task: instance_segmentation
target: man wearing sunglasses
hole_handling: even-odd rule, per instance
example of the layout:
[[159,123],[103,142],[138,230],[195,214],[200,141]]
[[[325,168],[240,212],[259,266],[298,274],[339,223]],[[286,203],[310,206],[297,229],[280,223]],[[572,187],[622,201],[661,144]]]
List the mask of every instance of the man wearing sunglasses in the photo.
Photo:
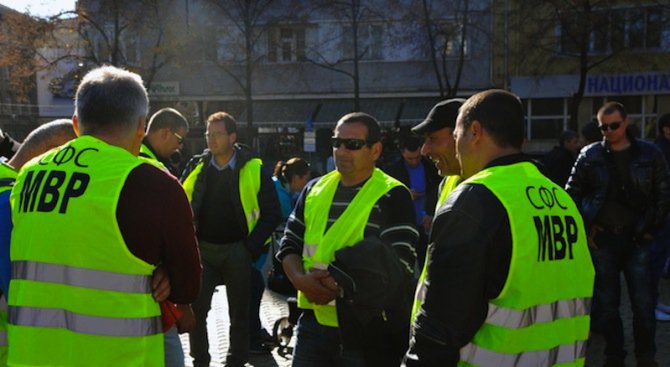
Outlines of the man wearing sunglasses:
[[651,250],[650,242],[661,224],[670,206],[670,183],[667,164],[660,150],[652,144],[638,139],[628,132],[629,120],[623,105],[617,102],[608,102],[600,108],[597,114],[598,124],[603,136],[603,141],[590,144],[580,152],[566,187],[582,213],[588,234],[588,240],[596,272],[594,299],[597,311],[593,316],[594,326],[598,327],[605,338],[607,366],[623,366],[625,356],[622,320],[619,313],[620,293],[620,272],[624,273],[628,286],[634,317],[635,354],[638,366],[657,366],[655,359],[655,306],[652,295]]
[[184,139],[188,133],[189,128],[188,123],[182,114],[178,111],[172,108],[163,108],[152,115],[148,123],[147,132],[141,147],[140,156],[160,162],[173,176],[178,177],[180,173],[172,166],[170,157],[181,148],[183,148]]
[[[415,244],[419,236],[414,223],[414,208],[409,189],[374,166],[382,151],[380,124],[373,116],[358,112],[343,116],[338,122],[331,140],[336,170],[312,181],[305,187],[287,224],[277,257],[282,263],[287,275],[298,291],[298,306],[304,310],[297,327],[297,339],[292,366],[390,366],[399,364],[407,343],[407,331],[412,290],[410,286],[400,302],[409,307],[397,314],[375,313],[370,321],[356,330],[355,342],[350,342],[345,331],[351,324],[344,320],[340,313],[347,303],[338,297],[339,290],[329,268],[340,251],[362,249],[362,240],[378,238],[383,246],[390,246],[393,260],[405,284],[412,283],[415,260]],[[367,295],[378,291],[384,297],[398,290],[398,286],[359,286],[358,293]],[[372,259],[361,256],[358,261],[371,268],[378,258]],[[393,328],[391,319],[400,327]]]

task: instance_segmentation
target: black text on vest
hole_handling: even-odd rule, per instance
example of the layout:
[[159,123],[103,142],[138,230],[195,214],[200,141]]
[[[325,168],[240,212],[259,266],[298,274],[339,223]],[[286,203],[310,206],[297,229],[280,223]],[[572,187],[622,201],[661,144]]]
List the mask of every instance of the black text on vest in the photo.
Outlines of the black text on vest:
[[[91,177],[87,174],[79,172],[72,172],[69,178],[65,171],[52,170],[52,171],[41,170],[39,171],[31,171],[26,174],[20,196],[19,203],[19,212],[31,212],[35,211],[44,212],[51,212],[57,207],[60,214],[66,213],[68,204],[70,199],[82,196],[85,192]],[[62,187],[64,189],[61,194]]]
[[577,229],[577,224],[573,216],[545,215],[543,216],[534,216],[533,218],[538,237],[538,252],[537,261],[548,261],[561,260],[565,259],[567,254],[568,259],[573,259],[573,245],[577,240],[578,236]]

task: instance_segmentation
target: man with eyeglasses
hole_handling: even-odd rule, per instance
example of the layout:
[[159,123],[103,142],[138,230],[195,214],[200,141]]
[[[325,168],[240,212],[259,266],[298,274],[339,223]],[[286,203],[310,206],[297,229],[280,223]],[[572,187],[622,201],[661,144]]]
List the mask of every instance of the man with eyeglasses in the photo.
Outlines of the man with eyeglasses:
[[[391,249],[390,263],[395,263],[405,285],[413,282],[415,258],[415,246],[419,234],[414,225],[414,209],[410,193],[403,184],[374,167],[382,151],[380,124],[374,117],[357,111],[344,116],[338,121],[331,141],[336,170],[312,181],[305,187],[287,224],[277,257],[282,263],[285,271],[298,292],[298,307],[304,309],[297,326],[297,337],[292,366],[390,366],[399,364],[407,343],[408,323],[413,289],[407,286],[397,305],[396,313],[377,310],[356,329],[354,337],[344,331],[353,324],[348,320],[342,324],[341,308],[347,305],[333,276],[329,267],[343,251],[362,249],[365,241],[378,238],[386,249]],[[361,283],[357,292],[362,295],[380,291],[380,297],[385,297],[402,287],[378,285],[366,288]],[[378,255],[356,257],[366,267],[373,267]]]
[[203,284],[201,292],[193,307],[196,318],[195,330],[190,334],[190,348],[194,367],[210,366],[210,359],[206,320],[215,286],[225,284],[230,318],[229,343],[225,366],[243,366],[248,359],[250,344],[250,313],[252,263],[256,262],[267,251],[270,238],[274,230],[281,221],[280,206],[270,173],[263,167],[262,162],[247,146],[237,143],[237,125],[234,117],[225,112],[216,112],[208,117],[205,136],[208,149],[190,160],[182,176],[182,183],[192,206],[203,266]]
[[173,176],[179,177],[179,173],[173,166],[171,160],[171,156],[181,148],[183,147],[184,139],[188,133],[189,128],[188,123],[182,114],[178,111],[172,108],[163,108],[152,115],[148,123],[147,132],[141,147],[140,156],[160,162]]
[[578,157],[566,187],[582,213],[588,234],[588,240],[596,272],[594,300],[598,313],[594,315],[594,324],[602,333],[606,342],[605,354],[607,359],[606,366],[623,366],[625,357],[623,327],[619,312],[620,294],[620,274],[622,270],[626,279],[634,316],[635,355],[637,359],[637,366],[657,366],[655,359],[655,307],[652,294],[651,249],[650,243],[663,220],[670,206],[670,183],[667,164],[660,150],[652,144],[635,138],[628,130],[630,122],[623,105],[617,102],[608,102],[600,108],[597,114],[598,124],[604,139],[583,148]]

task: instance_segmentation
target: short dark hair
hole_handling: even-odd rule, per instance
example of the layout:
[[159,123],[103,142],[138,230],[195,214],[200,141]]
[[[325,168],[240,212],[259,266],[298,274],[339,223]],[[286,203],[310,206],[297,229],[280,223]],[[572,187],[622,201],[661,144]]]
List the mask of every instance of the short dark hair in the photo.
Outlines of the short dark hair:
[[416,135],[411,135],[404,137],[400,142],[400,150],[402,151],[407,150],[413,152],[420,148],[422,144],[422,140]]
[[227,134],[237,133],[237,126],[236,128],[237,122],[233,116],[226,112],[221,111],[212,114],[207,118],[207,123],[224,123]]
[[559,138],[559,146],[564,146],[564,144],[571,140],[579,137],[578,133],[572,130],[566,130],[561,133],[561,134]]
[[524,140],[525,128],[523,106],[518,96],[504,90],[492,89],[478,93],[471,97],[464,103],[460,109],[460,113],[463,118],[463,124],[465,128],[469,127],[473,121],[478,121],[481,125],[488,133],[496,144],[501,147],[512,147],[521,149]]
[[149,100],[140,75],[112,66],[104,66],[92,70],[85,75],[77,90],[75,98],[75,110],[82,133],[86,134],[103,131],[130,131],[135,128],[139,118],[143,118],[147,116],[149,108]]
[[375,143],[381,141],[382,134],[381,133],[381,126],[377,119],[370,115],[366,113],[362,112],[353,112],[344,116],[338,121],[337,125],[351,123],[361,123],[365,125],[367,129],[367,135],[366,140],[370,143]]
[[603,137],[598,125],[597,121],[593,120],[584,125],[582,129],[581,128],[581,133],[585,140],[589,143],[598,142],[596,141],[601,141]]
[[182,128],[188,130],[189,126],[187,121],[183,115],[178,111],[176,109],[167,107],[159,110],[152,115],[149,121],[147,129],[148,132],[156,131],[164,128],[168,128],[172,131],[178,130]]
[[615,101],[611,101],[606,103],[599,109],[597,113],[597,118],[599,122],[603,115],[608,115],[618,111],[624,120],[627,116],[626,110],[623,104]]
[[659,136],[663,134],[663,128],[666,127],[670,127],[670,113],[667,113],[660,116],[657,123]]

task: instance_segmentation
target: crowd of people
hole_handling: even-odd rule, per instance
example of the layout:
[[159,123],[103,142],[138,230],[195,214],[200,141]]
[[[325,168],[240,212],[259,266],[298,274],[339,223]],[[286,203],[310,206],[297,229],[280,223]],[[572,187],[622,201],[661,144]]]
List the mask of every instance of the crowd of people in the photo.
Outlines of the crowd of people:
[[560,135],[559,146],[538,160],[522,153],[525,126],[522,101],[512,93],[489,89],[466,99],[450,99],[437,103],[400,143],[400,160],[377,168],[383,147],[381,125],[372,115],[362,112],[347,113],[337,122],[332,134],[333,170],[318,177],[301,156],[267,166],[251,148],[237,141],[237,121],[223,110],[206,118],[206,150],[190,159],[182,173],[170,159],[182,148],[190,126],[180,111],[166,107],[149,116],[149,98],[139,75],[107,65],[88,72],[76,90],[74,118],[47,123],[34,131],[21,143],[4,144],[7,161],[0,166],[0,286],[0,366],[185,366],[179,334],[188,332],[194,367],[210,366],[207,320],[216,286],[225,285],[230,323],[225,366],[245,366],[251,353],[267,353],[275,342],[259,320],[261,298],[266,286],[262,270],[268,261],[275,261],[276,279],[296,293],[299,315],[292,361],[293,366],[583,366],[590,334],[604,335],[606,367],[624,366],[626,354],[620,313],[620,272],[625,276],[634,316],[635,358],[639,367],[656,366],[655,321],[670,319],[670,307],[659,304],[658,283],[668,258],[670,191],[670,114],[660,118],[657,143],[644,142],[630,133],[630,120],[622,103],[608,102],[599,109],[595,126],[601,136],[582,148],[579,134],[569,130]]

